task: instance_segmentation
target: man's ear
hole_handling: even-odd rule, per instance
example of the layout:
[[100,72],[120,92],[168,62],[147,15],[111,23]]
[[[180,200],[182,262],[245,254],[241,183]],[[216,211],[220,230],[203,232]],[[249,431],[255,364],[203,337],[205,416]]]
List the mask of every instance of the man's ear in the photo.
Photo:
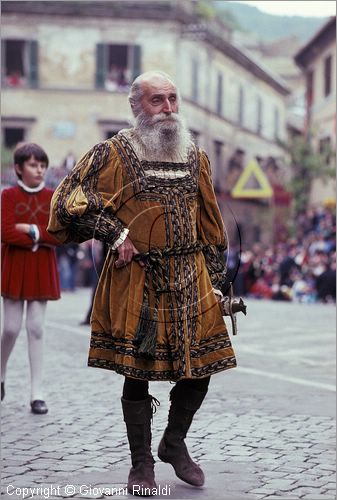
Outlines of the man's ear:
[[130,98],[129,101],[132,112],[135,117],[136,117],[138,113],[137,112],[137,108],[136,104],[134,100]]
[[132,110],[134,113],[135,107],[135,103],[133,99],[131,98],[130,97],[129,102]]

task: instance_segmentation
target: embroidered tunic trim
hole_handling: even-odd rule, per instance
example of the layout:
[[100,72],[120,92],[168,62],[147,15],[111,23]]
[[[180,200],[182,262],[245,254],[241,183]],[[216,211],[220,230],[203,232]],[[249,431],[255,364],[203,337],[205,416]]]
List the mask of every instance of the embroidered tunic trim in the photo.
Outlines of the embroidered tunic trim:
[[129,138],[123,132],[118,135],[96,146],[84,156],[57,189],[53,198],[49,231],[62,241],[82,241],[93,237],[109,243],[113,247],[127,228],[132,242],[141,253],[169,248],[187,248],[201,241],[202,251],[171,255],[160,262],[161,289],[159,301],[152,275],[148,284],[148,304],[152,314],[158,305],[157,332],[154,359],[144,359],[139,351],[136,333],[143,303],[146,277],[145,269],[135,261],[120,269],[114,267],[118,252],[112,250],[108,253],[97,289],[91,321],[92,330],[88,366],[110,369],[125,375],[146,380],[174,380],[204,377],[236,366],[235,356],[213,288],[221,289],[226,273],[224,254],[226,243],[225,231],[212,184],[210,167],[207,155],[191,144],[185,163],[140,161]]

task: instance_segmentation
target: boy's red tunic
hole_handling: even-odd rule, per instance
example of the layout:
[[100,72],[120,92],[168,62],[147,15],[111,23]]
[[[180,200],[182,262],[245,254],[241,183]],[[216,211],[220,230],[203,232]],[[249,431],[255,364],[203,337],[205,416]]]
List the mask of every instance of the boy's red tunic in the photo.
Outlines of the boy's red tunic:
[[[1,196],[1,204],[2,212],[1,216],[2,228],[2,296],[13,299],[22,300],[55,300],[60,298],[60,287],[54,246],[59,244],[46,230],[49,217],[50,203],[53,192],[45,187],[40,192],[28,193],[18,185],[4,190]],[[33,242],[30,236],[15,229],[17,223],[37,224],[40,234],[39,246],[36,252],[32,252]]]

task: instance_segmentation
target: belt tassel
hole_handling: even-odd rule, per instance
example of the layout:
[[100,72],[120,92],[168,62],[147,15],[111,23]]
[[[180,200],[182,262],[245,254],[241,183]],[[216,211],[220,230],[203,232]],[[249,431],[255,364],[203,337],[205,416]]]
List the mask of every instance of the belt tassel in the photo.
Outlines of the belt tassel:
[[[186,255],[199,252],[203,248],[201,242],[197,242],[188,246],[175,247],[162,249],[152,249],[148,252],[144,254],[137,254],[134,260],[138,261],[140,260],[145,261],[145,279],[143,297],[143,302],[139,320],[135,336],[135,344],[138,345],[138,353],[140,356],[150,360],[155,360],[158,328],[158,312],[160,300],[160,294],[168,288],[164,286],[163,265],[163,259],[172,256]],[[149,298],[149,289],[150,276],[151,278],[155,297],[152,318]]]

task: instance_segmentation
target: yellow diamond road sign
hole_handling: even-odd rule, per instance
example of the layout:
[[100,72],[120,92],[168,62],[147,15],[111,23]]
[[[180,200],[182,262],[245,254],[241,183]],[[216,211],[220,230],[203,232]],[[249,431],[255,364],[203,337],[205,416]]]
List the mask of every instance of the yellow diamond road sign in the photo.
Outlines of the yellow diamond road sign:
[[[247,165],[233,188],[231,194],[233,198],[271,198],[273,195],[273,190],[266,176],[256,161],[252,159]],[[252,179],[257,187],[248,187],[247,185]]]

